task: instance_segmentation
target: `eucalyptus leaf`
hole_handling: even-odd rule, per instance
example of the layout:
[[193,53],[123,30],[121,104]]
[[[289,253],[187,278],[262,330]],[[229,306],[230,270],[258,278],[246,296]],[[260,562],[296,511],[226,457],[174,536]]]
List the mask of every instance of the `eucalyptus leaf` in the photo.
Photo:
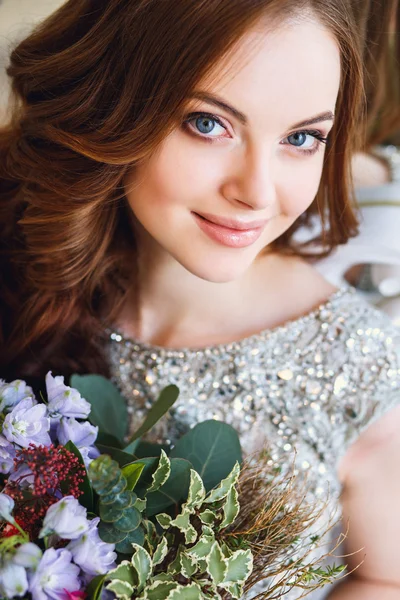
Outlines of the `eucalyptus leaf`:
[[[90,512],[94,512],[94,503],[92,486],[91,485],[83,458],[79,450],[76,446],[72,441],[68,441],[65,446],[66,450],[71,452],[78,458],[80,465],[84,468],[85,474],[83,482],[79,484],[79,488],[83,493],[79,498],[79,503],[83,506]],[[61,489],[63,492],[63,484],[61,484]]]
[[208,420],[197,425],[180,439],[170,453],[170,458],[182,458],[191,462],[194,468],[200,475],[207,491],[219,484],[231,471],[236,462],[242,463],[242,454],[238,434],[230,425],[216,420]]
[[141,514],[133,505],[123,511],[122,515],[119,519],[114,522],[114,526],[118,529],[125,532],[129,532],[136,529],[139,525],[141,521]]
[[126,537],[120,542],[116,543],[115,549],[118,553],[127,554],[131,555],[132,551],[132,543],[137,544],[141,546],[144,544],[145,539],[145,535],[143,530],[140,525],[138,528],[128,533]]
[[114,504],[103,505],[100,501],[99,511],[100,517],[102,521],[109,523],[114,523],[123,516],[123,510],[116,508]]
[[129,444],[136,440],[137,438],[141,437],[150,430],[171,407],[176,401],[179,395],[179,389],[174,385],[169,385],[161,391],[160,396],[150,409],[144,422],[136,432],[130,439]]
[[127,533],[117,529],[111,524],[100,521],[98,528],[98,532],[99,536],[104,542],[111,543],[117,543],[123,540],[126,537]]
[[91,404],[91,411],[89,417],[91,423],[98,426],[100,431],[117,437],[122,444],[127,431],[128,421],[128,414],[125,400],[119,392],[116,386],[109,380],[99,375],[75,375],[71,376],[71,386],[79,391],[82,396]]

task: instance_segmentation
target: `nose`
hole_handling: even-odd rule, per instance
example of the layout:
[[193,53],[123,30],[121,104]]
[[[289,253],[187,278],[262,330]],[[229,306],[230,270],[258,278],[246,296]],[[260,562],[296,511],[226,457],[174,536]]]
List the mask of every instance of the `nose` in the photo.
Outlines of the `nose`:
[[222,189],[223,196],[232,203],[240,204],[244,207],[256,210],[262,210],[276,202],[276,188],[273,173],[272,159],[270,150],[267,145],[261,145],[248,147],[230,163],[230,173],[223,182]]

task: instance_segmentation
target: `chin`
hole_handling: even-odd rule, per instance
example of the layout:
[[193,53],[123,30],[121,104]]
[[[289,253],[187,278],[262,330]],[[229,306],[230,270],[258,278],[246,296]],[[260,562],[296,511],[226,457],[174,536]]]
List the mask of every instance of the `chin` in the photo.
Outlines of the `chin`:
[[208,261],[205,260],[201,261],[194,259],[191,261],[187,260],[183,261],[179,261],[184,268],[193,275],[198,278],[211,283],[227,283],[232,282],[242,277],[251,265],[251,262],[243,262],[238,260],[233,257],[228,261],[220,263],[214,259],[211,253]]

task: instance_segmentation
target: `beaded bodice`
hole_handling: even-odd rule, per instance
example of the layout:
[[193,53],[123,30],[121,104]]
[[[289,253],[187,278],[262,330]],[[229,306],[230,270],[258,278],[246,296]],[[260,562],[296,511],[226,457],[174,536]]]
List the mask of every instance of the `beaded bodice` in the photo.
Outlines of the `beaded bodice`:
[[342,288],[316,310],[283,326],[251,336],[233,343],[198,349],[168,349],[135,342],[115,332],[110,335],[109,354],[113,378],[127,400],[132,429],[136,429],[163,387],[174,382],[180,389],[180,396],[169,415],[163,418],[153,432],[153,439],[172,442],[197,422],[212,418],[228,422],[239,431],[244,452],[252,452],[267,442],[273,451],[272,457],[286,460],[288,468],[292,467],[294,448],[296,452],[296,470],[299,476],[307,475],[311,499],[325,498],[329,490],[332,508],[337,508],[340,488],[336,473],[337,464],[350,445],[369,424],[400,401],[400,331],[391,324],[388,317],[366,303],[350,288]]

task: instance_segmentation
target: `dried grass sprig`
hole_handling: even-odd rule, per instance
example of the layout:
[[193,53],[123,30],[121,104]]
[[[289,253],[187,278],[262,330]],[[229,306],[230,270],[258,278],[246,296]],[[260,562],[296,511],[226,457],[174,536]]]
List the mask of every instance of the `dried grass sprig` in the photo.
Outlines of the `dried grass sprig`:
[[[245,585],[245,592],[254,600],[275,600],[282,597],[295,587],[299,590],[299,599],[305,597],[313,591],[348,575],[345,565],[323,566],[328,557],[339,559],[349,555],[336,555],[335,553],[347,536],[348,528],[346,533],[340,533],[333,547],[327,552],[322,551],[328,533],[339,523],[340,518],[331,517],[322,521],[321,517],[329,507],[329,495],[316,506],[314,500],[311,504],[307,477],[300,479],[295,474],[295,454],[290,472],[283,467],[283,461],[271,460],[271,454],[265,450],[259,454],[249,457],[243,465],[238,487],[240,507],[240,513],[232,526],[222,532],[222,539],[233,548],[250,548],[254,557],[254,570]],[[315,559],[316,551],[319,547],[321,551]],[[324,525],[319,523],[320,518]]]

